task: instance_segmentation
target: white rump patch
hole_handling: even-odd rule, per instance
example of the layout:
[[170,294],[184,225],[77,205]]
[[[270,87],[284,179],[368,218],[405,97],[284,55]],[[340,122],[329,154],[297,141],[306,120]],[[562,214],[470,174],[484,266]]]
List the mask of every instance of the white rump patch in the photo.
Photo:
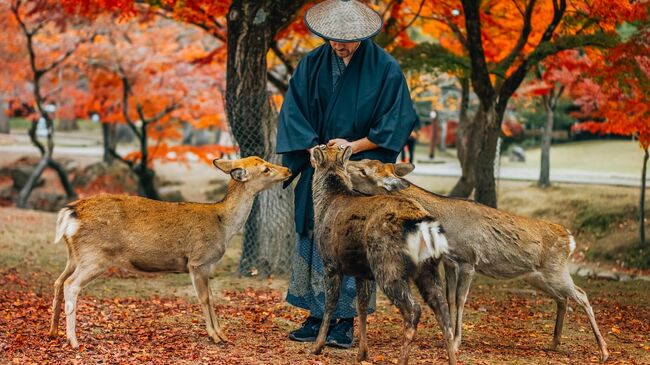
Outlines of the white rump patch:
[[57,218],[57,222],[56,233],[54,243],[60,242],[63,237],[69,238],[73,236],[77,231],[79,227],[78,220],[70,216],[74,211],[67,207],[62,209],[59,213]]
[[569,234],[568,239],[569,237],[569,243],[570,255],[573,253],[576,248],[576,243],[574,238],[572,234],[568,231],[567,231]]
[[417,223],[418,231],[411,233],[407,236],[407,252],[414,262],[418,264],[430,258],[438,258],[449,252],[448,241],[442,232],[442,228],[439,222],[435,221],[430,221],[426,222]]

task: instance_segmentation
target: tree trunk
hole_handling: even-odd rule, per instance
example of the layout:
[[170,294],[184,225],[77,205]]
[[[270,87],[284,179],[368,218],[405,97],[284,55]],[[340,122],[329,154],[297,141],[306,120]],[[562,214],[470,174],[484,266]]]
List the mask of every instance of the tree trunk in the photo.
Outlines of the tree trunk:
[[490,207],[497,207],[496,189],[494,173],[494,164],[502,117],[496,111],[496,102],[484,109],[482,104],[481,106],[482,112],[477,113],[477,117],[481,118],[473,128],[479,130],[481,138],[474,139],[480,144],[477,149],[477,156],[474,170],[476,182],[475,191],[475,200]]
[[7,107],[7,103],[2,100],[4,98],[0,97],[0,133],[9,134],[10,132],[10,128],[9,119],[6,113]]
[[538,182],[538,186],[541,188],[545,188],[550,186],[550,152],[554,119],[554,114],[553,95],[544,95],[542,98],[543,103],[546,114],[546,123],[543,132],[541,148],[541,159],[540,174]]
[[139,164],[135,166],[134,171],[138,177],[138,186],[140,195],[151,199],[160,200],[160,197],[154,184],[155,180],[155,171],[149,168],[148,153],[148,135],[147,131],[149,123],[142,120],[142,124],[140,132],[140,139],[141,159]]
[[19,193],[17,205],[20,208],[26,208],[28,199],[36,184],[39,180],[45,168],[49,166],[55,170],[65,190],[68,200],[76,200],[77,196],[68,179],[67,174],[59,164],[52,160],[54,146],[53,137],[53,124],[51,119],[44,113],[41,114],[46,121],[47,131],[47,145],[44,147],[36,138],[35,131],[37,122],[33,122],[29,134],[33,144],[41,151],[42,157],[30,176],[27,182]]
[[470,82],[469,78],[460,78],[461,88],[461,102],[459,116],[459,124],[456,133],[456,141],[457,157],[460,163],[462,172],[461,176],[449,194],[449,196],[466,198],[470,196],[474,188],[474,180],[473,159],[468,159],[468,151],[470,140],[470,133],[473,129],[473,124],[475,124],[475,120],[470,120],[468,113],[469,104]]
[[[234,0],[227,15],[228,45],[226,103],[227,116],[233,135],[239,146],[241,157],[257,155],[270,162],[279,163],[280,157],[275,154],[275,137],[277,125],[277,113],[271,106],[267,89],[267,79],[266,56],[275,33],[283,26],[290,22],[295,12],[304,1],[272,1]],[[243,249],[238,272],[244,275],[254,275],[267,276],[273,273],[280,274],[286,273],[290,266],[292,250],[295,245],[295,233],[293,215],[293,189],[283,189],[278,185],[271,189],[260,193],[255,201],[249,217],[245,225]]]
[[155,179],[155,172],[149,168],[138,165],[134,171],[138,177],[138,194],[147,198],[156,200],[160,200],[160,197],[154,183]]
[[641,184],[639,215],[639,224],[640,243],[643,247],[646,245],[645,236],[645,200],[646,178],[647,164],[649,156],[648,150],[647,146],[644,150],[644,155],[642,171]]
[[115,151],[116,149],[116,123],[101,123],[102,128],[103,144],[103,161],[108,165],[112,165],[114,158],[110,151],[112,150]]

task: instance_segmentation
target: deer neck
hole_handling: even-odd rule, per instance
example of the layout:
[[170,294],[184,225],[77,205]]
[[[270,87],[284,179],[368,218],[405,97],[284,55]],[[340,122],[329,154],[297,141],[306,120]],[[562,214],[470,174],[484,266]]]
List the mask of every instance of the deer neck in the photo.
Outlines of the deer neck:
[[317,221],[322,211],[325,211],[329,203],[338,195],[354,195],[350,187],[351,184],[347,184],[344,178],[333,169],[328,169],[324,170],[317,170],[314,175],[312,187],[314,208],[314,216]]
[[247,218],[252,208],[254,201],[254,199],[258,191],[254,191],[249,188],[246,183],[238,182],[232,179],[228,184],[226,195],[224,198],[219,204],[222,208],[224,222],[228,228],[229,232],[232,232],[228,236],[240,230]]

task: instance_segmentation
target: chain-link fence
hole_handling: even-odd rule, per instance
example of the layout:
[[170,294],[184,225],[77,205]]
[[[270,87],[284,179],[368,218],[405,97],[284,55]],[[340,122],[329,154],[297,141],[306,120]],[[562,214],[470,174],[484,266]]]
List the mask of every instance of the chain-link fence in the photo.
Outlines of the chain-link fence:
[[[271,275],[284,275],[289,272],[295,245],[294,208],[293,188],[282,189],[282,184],[276,184],[269,190],[261,192],[256,199],[244,228],[242,250],[238,273],[245,275],[258,275],[264,277]],[[228,105],[228,120],[230,130],[240,150],[241,157],[256,155],[271,163],[281,164],[281,156],[275,154],[275,143],[278,113],[268,94],[260,96],[233,97]]]

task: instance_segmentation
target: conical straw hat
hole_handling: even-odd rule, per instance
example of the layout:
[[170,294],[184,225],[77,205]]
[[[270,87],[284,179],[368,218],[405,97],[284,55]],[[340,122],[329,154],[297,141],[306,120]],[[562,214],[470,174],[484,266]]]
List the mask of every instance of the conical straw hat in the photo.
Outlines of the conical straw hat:
[[306,11],[305,18],[305,22],[308,28],[315,34],[329,40],[344,42],[350,42],[363,40],[371,37],[377,34],[382,28],[382,19],[378,14],[367,6],[356,0],[326,0],[315,5]]

